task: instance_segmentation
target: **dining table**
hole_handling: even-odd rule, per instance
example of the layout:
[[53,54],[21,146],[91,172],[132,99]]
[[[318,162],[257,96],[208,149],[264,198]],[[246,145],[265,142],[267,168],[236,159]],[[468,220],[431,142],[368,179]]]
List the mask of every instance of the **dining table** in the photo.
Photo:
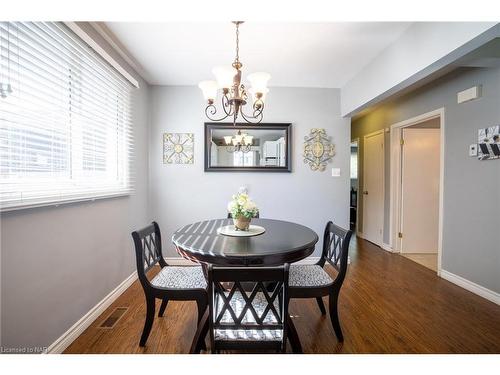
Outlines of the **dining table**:
[[[256,218],[252,219],[251,224],[264,228],[265,232],[254,236],[232,236],[219,233],[219,228],[232,225],[233,219],[224,218],[204,220],[183,226],[174,232],[172,239],[177,251],[182,257],[202,265],[206,276],[208,265],[241,267],[248,266],[278,266],[299,261],[312,254],[318,241],[318,236],[315,231],[303,225],[283,220]],[[208,330],[208,324],[202,320],[198,325],[191,350],[198,353]],[[290,342],[294,352],[298,353],[302,351],[299,337],[290,316],[288,320]]]

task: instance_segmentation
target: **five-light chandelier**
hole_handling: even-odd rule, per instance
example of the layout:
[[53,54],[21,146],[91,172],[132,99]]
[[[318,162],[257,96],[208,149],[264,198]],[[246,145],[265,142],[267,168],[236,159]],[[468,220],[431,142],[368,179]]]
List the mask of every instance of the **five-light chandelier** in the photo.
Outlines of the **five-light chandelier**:
[[[213,121],[222,121],[231,116],[235,126],[239,115],[248,123],[261,123],[263,116],[265,97],[269,90],[266,85],[271,77],[269,73],[259,72],[248,75],[247,78],[251,86],[248,90],[242,83],[242,74],[241,69],[243,65],[239,60],[239,26],[244,21],[233,21],[236,27],[236,56],[232,66],[221,66],[215,67],[212,71],[216,78],[216,81],[203,81],[199,83],[199,87],[202,91],[207,104],[205,111],[206,116]],[[218,111],[214,103],[217,96],[218,88],[222,89],[222,111],[223,113],[218,117]],[[245,114],[242,107],[247,104],[247,100],[252,102],[252,114]]]
[[232,153],[237,152],[241,152],[246,153],[250,151],[253,143],[253,136],[249,135],[246,133],[241,133],[240,128],[235,136],[224,136],[224,141],[226,145],[226,151]]

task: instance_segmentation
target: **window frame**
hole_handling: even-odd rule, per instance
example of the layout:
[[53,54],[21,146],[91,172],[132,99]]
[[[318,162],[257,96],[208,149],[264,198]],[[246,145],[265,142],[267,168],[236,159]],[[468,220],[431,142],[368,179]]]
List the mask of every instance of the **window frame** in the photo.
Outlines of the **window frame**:
[[[97,179],[103,184],[94,189],[90,184],[81,184],[82,177],[76,180],[69,178],[62,178],[59,187],[57,183],[44,185],[41,181],[45,178],[52,181],[59,178],[55,176],[39,177],[41,190],[46,187],[53,188],[48,194],[37,197],[4,199],[6,197],[0,197],[0,212],[6,212],[48,206],[58,206],[72,203],[94,201],[103,199],[129,196],[134,193],[133,173],[134,153],[133,114],[132,115],[133,95],[132,90],[139,87],[137,81],[128,75],[123,74],[123,68],[117,69],[116,62],[103,56],[102,51],[96,50],[89,42],[88,38],[84,38],[75,28],[81,29],[73,23],[51,22],[49,23],[62,25],[64,32],[71,33],[70,37],[76,39],[75,46],[79,45],[87,47],[95,57],[127,81],[131,85],[129,93],[121,92],[117,93],[116,117],[118,122],[120,118],[123,122],[116,127],[116,137],[112,139],[117,142],[116,148],[117,156],[115,167],[120,174],[116,181],[116,185],[111,184],[107,185],[106,179]],[[69,175],[77,172],[84,176],[85,172],[84,163],[85,155],[83,151],[85,129],[92,129],[96,125],[91,123],[88,127],[80,127],[81,139],[77,141],[70,137],[66,144],[67,149],[74,147],[74,143],[80,141],[81,153],[81,168],[76,170],[70,157]],[[25,177],[26,181],[24,187],[36,186],[38,178]],[[13,187],[13,195],[17,184],[6,180],[0,186],[3,194],[5,186]],[[95,64],[90,56],[83,56],[82,59],[89,59],[81,64]],[[128,111],[129,120],[123,120],[124,114],[120,112],[120,106],[124,106],[122,111]],[[104,136],[100,142],[108,143],[110,139]],[[126,97],[120,102],[117,98],[121,96]],[[20,192],[20,196],[28,190],[23,190]],[[70,156],[76,151],[69,150]],[[108,79],[113,79],[110,74]],[[100,173],[94,169],[94,173]],[[67,187],[73,185],[73,189]],[[95,174],[92,178],[97,178]]]

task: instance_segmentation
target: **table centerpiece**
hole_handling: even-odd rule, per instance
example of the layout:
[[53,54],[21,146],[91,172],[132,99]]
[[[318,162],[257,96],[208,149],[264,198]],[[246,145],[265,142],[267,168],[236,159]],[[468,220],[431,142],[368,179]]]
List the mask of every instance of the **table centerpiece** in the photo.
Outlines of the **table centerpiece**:
[[233,219],[233,222],[236,230],[247,231],[249,230],[250,223],[252,218],[256,217],[259,211],[257,205],[250,198],[247,193],[239,193],[232,196],[232,200],[228,204],[228,212],[230,212]]

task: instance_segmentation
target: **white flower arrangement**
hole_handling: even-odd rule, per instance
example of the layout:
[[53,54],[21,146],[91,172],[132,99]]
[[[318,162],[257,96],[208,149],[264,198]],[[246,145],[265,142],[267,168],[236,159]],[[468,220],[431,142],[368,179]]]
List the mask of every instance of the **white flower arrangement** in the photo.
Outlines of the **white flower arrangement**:
[[232,196],[232,200],[228,204],[227,208],[230,213],[234,219],[242,217],[249,219],[257,216],[259,210],[256,204],[249,198],[248,194],[242,192]]

